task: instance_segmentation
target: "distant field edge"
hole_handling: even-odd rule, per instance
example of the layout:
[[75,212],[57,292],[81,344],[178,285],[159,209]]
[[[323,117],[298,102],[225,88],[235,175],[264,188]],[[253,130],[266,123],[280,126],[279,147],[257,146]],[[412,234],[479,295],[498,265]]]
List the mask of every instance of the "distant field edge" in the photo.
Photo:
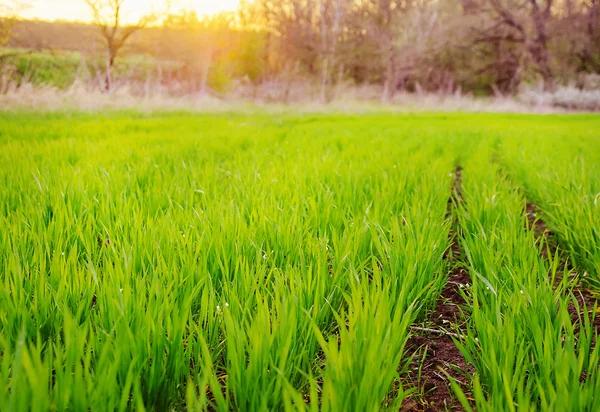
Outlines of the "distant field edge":
[[599,114],[600,112],[567,109],[554,107],[547,105],[536,105],[526,104],[513,99],[463,98],[446,98],[439,96],[412,97],[406,101],[389,104],[382,104],[370,101],[336,101],[326,104],[317,102],[278,103],[225,100],[208,97],[183,97],[179,98],[160,96],[141,98],[128,95],[107,95],[99,93],[84,94],[68,93],[57,93],[53,91],[41,92],[33,91],[29,94],[0,95],[0,112],[16,113],[23,112],[88,112],[93,113],[119,111],[127,111],[148,113],[159,112],[221,113],[235,112],[280,114],[285,113],[363,114],[378,113],[402,114],[425,113],[482,113],[546,115],[551,114]]

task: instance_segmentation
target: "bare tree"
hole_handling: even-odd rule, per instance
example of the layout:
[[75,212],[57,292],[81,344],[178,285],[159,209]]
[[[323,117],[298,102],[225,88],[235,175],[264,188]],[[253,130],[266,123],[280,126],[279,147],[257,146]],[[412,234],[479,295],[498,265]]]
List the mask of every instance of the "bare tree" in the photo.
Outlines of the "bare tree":
[[583,64],[588,69],[600,71],[600,59],[593,57],[596,55],[600,54],[600,0],[590,0],[584,3],[586,7],[586,21],[587,19],[586,29],[587,39],[585,48],[582,57]]
[[112,92],[113,88],[113,71],[116,59],[122,49],[134,33],[143,28],[156,21],[158,17],[156,14],[149,14],[142,17],[134,24],[124,26],[122,21],[124,9],[125,0],[84,0],[91,9],[94,23],[99,29],[106,49],[107,58],[105,76],[105,91]]
[[338,37],[340,34],[340,28],[343,16],[342,0],[332,0],[333,4],[327,0],[321,0],[321,11],[320,15],[321,23],[321,99],[324,103],[330,101],[333,97],[330,91],[330,86],[333,81],[332,73],[334,72],[336,64],[336,52],[338,41]]
[[489,25],[484,29],[479,31],[477,41],[497,44],[501,42],[509,42],[521,45],[533,63],[535,69],[542,79],[544,88],[548,89],[552,87],[554,78],[550,64],[550,60],[548,48],[549,43],[548,26],[551,20],[554,0],[489,0]]
[[16,19],[12,16],[1,15],[0,18],[0,47],[7,43],[11,36],[12,30]]
[[14,1],[9,1],[0,5],[0,47],[7,43],[10,38],[11,38],[13,29],[17,20],[18,15],[26,6],[25,4],[16,0],[12,0]]
[[385,71],[384,80],[384,84],[382,96],[382,103],[387,103],[393,94],[393,88],[395,88],[395,83],[396,72],[394,62],[395,64],[395,54],[394,35],[392,31],[393,21],[392,23],[393,12],[396,3],[393,3],[389,0],[379,0],[379,12],[378,25],[381,32],[381,40],[383,51],[382,55],[384,60]]

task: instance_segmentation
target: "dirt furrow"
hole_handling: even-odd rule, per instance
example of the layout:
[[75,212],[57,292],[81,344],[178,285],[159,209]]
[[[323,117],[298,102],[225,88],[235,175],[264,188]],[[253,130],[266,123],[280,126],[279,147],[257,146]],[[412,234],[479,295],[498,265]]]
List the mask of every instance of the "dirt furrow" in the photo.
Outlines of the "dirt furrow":
[[[449,235],[450,246],[445,256],[450,271],[449,276],[436,306],[425,324],[413,327],[413,333],[408,343],[408,351],[415,354],[414,360],[410,366],[409,382],[418,387],[417,393],[409,400],[404,403],[402,411],[436,411],[443,410],[457,411],[464,410],[452,392],[449,379],[453,379],[467,389],[467,378],[474,370],[465,360],[452,339],[462,335],[465,317],[463,313],[466,303],[462,289],[472,282],[463,262],[463,255],[458,242],[456,230],[459,222],[455,221]],[[455,178],[448,204],[448,218],[453,217],[453,209],[459,204],[463,203],[461,192],[462,169],[458,166],[455,172]]]

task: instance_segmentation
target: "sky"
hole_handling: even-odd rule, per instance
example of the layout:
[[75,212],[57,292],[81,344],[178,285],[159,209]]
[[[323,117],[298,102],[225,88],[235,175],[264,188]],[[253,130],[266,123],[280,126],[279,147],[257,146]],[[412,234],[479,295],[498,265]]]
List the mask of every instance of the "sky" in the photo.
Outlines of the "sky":
[[[90,21],[91,17],[90,11],[84,0],[26,0],[28,6],[20,15],[24,18],[31,18],[47,20],[57,20]],[[175,11],[183,9],[192,10],[196,11],[198,15],[212,14],[217,13],[222,11],[233,10],[237,7],[239,0],[171,0],[172,6],[171,10]],[[162,10],[165,4],[165,0],[125,0],[124,5],[125,13],[124,22],[135,22],[142,16],[154,10]]]

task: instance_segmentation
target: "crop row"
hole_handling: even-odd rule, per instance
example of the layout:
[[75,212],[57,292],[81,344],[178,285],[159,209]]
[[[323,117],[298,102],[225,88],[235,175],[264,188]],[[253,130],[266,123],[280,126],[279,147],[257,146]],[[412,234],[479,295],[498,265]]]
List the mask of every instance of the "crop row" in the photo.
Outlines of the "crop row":
[[[527,228],[526,197],[538,204],[575,265],[596,279],[600,227],[591,193],[598,189],[597,155],[583,149],[584,143],[598,148],[600,142],[585,126],[593,121],[549,119],[563,142],[568,130],[582,139],[567,151],[590,167],[552,166],[550,149],[533,162],[528,157],[543,136],[535,134],[530,142],[518,138],[538,120],[520,117],[509,134],[490,117],[468,129],[464,117],[326,116],[306,117],[111,114],[105,117],[74,114],[39,117],[28,115],[4,116],[0,139],[0,410],[177,409],[202,410],[360,410],[397,409],[424,394],[412,366],[416,361],[407,343],[417,322],[427,322],[447,281],[451,226],[472,282],[463,288],[465,327],[455,329],[457,346],[475,371],[465,386],[448,379],[464,408],[482,410],[589,410],[598,409],[599,359],[591,308],[581,307],[572,290],[589,285],[562,275],[564,261],[542,255],[543,241]],[[464,167],[460,200],[448,210],[457,163]],[[553,172],[580,189],[561,191]]]

